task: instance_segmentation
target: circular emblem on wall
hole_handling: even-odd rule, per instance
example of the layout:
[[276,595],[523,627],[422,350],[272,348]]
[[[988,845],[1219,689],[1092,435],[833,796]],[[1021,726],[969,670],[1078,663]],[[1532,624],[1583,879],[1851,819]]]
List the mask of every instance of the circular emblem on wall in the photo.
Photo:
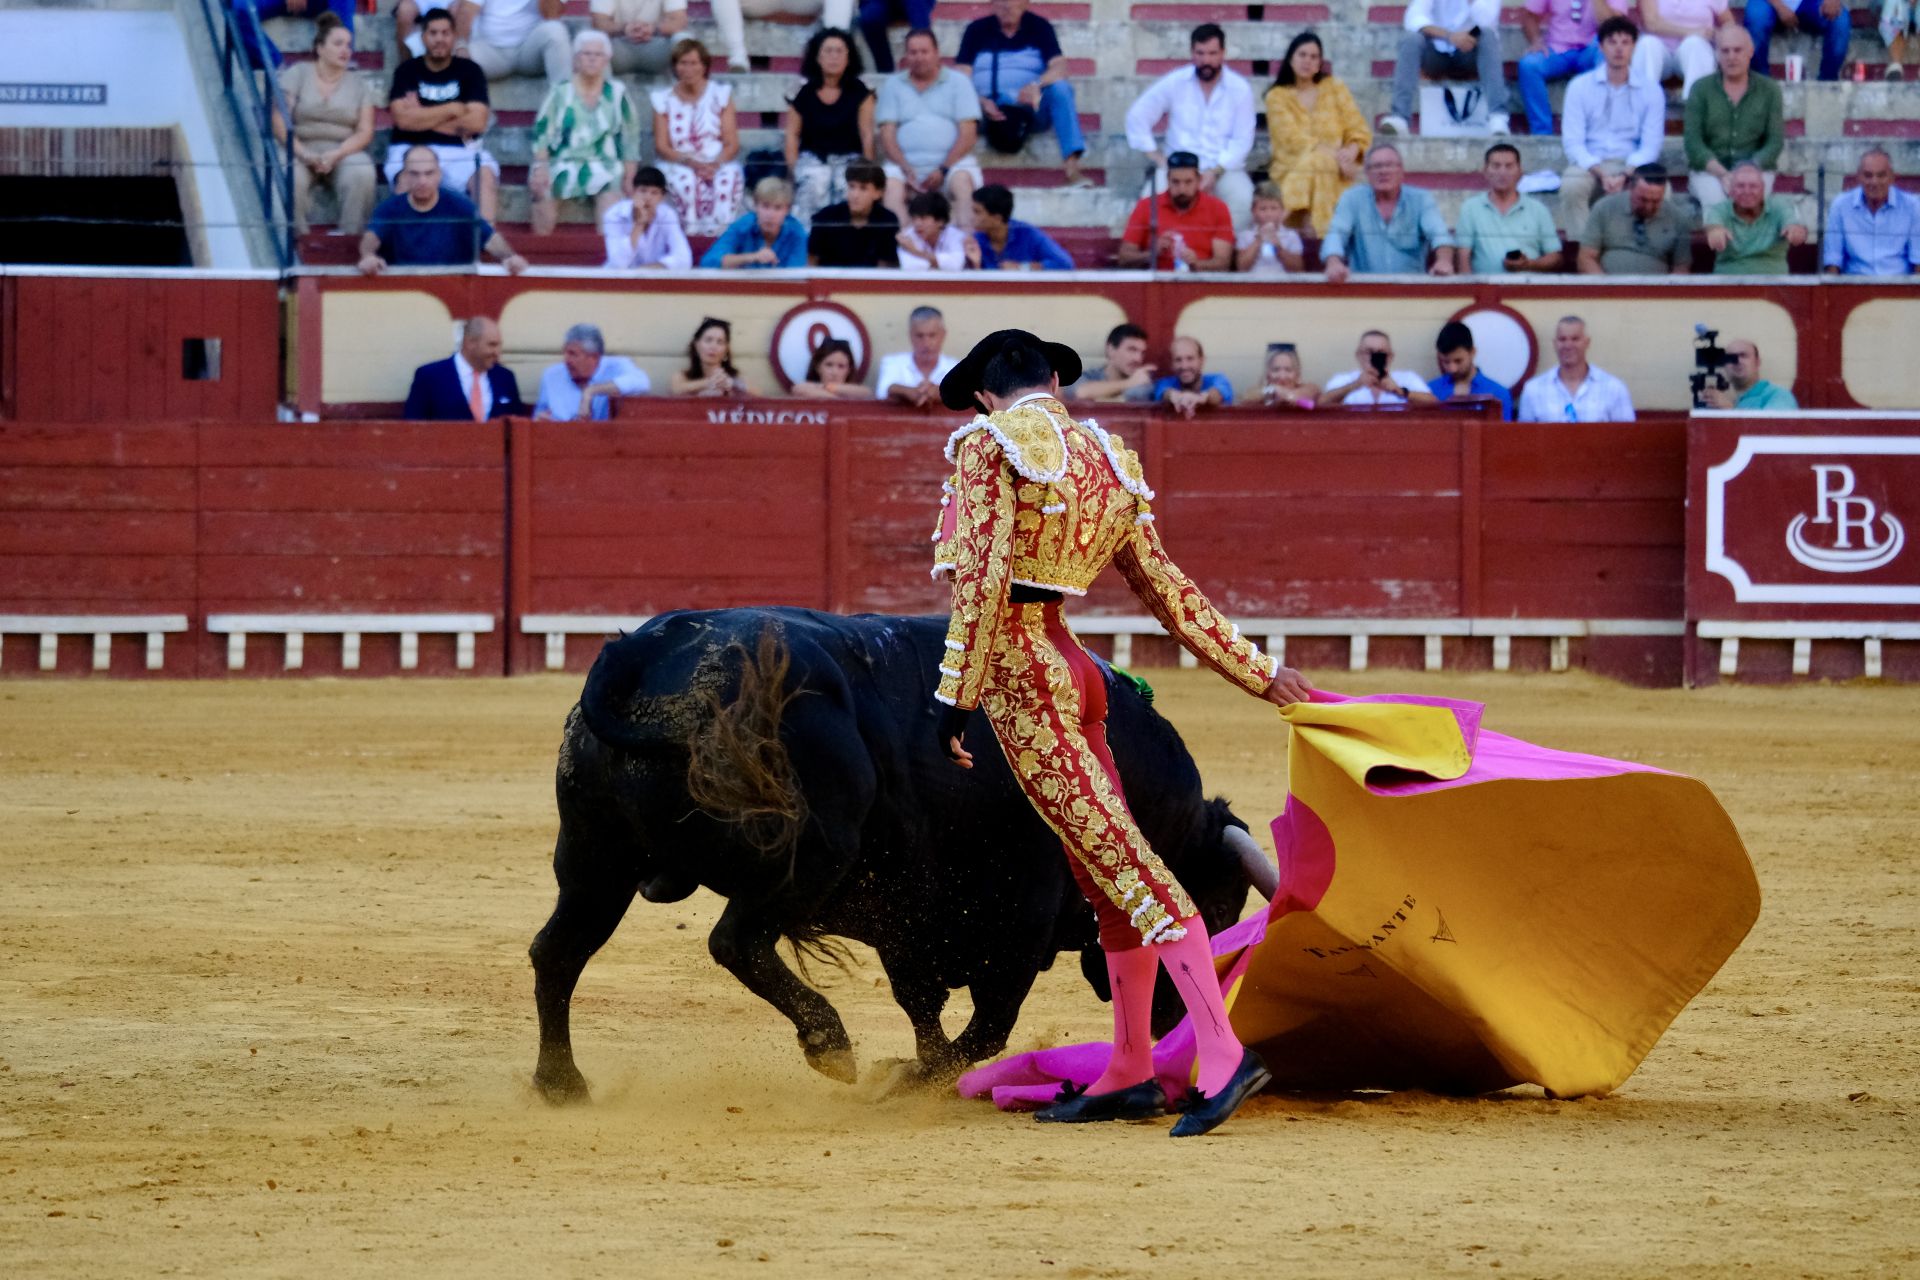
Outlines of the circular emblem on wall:
[[770,353],[771,364],[784,389],[790,390],[795,384],[804,381],[814,352],[829,339],[845,340],[853,350],[855,380],[865,380],[871,357],[870,339],[860,318],[848,308],[832,302],[810,301],[796,306],[783,315],[774,327]]
[[1484,374],[1517,394],[1523,384],[1534,372],[1539,352],[1537,338],[1525,317],[1501,304],[1469,306],[1450,318],[1465,324],[1473,332],[1477,365]]

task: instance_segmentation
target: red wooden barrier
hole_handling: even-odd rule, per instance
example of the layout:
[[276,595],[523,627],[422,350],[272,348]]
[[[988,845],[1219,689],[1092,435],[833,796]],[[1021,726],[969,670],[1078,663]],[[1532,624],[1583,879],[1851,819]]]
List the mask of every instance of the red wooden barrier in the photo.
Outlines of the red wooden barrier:
[[[194,615],[196,611],[196,435],[193,427],[176,424],[132,427],[0,425],[0,616],[97,617],[109,615]],[[38,634],[17,630],[0,640],[0,671],[13,674],[39,669]],[[144,670],[141,633],[124,631],[111,640],[111,669],[126,672]],[[56,640],[54,672],[71,675],[91,666],[83,638]],[[190,637],[174,636],[165,641],[163,674],[184,675],[193,673]]]

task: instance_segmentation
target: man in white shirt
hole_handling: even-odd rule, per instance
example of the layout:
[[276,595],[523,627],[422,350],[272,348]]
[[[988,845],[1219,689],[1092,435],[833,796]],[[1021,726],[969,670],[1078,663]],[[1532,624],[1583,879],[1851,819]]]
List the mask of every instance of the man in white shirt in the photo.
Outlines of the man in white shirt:
[[1357,367],[1329,380],[1318,403],[1321,408],[1338,405],[1437,405],[1438,401],[1425,382],[1415,373],[1391,367],[1394,353],[1390,337],[1381,330],[1369,330],[1362,334],[1356,353]]
[[605,355],[604,335],[596,325],[581,323],[568,328],[563,342],[562,361],[543,371],[534,417],[540,420],[608,420],[612,415],[612,402],[615,397],[645,395],[650,389],[650,378],[627,357]]
[[947,331],[942,313],[937,308],[922,306],[911,312],[909,319],[910,350],[884,356],[879,363],[875,383],[878,398],[898,404],[925,409],[937,408],[940,404],[939,383],[959,361],[942,353]]
[[1602,65],[1572,78],[1565,91],[1562,113],[1563,144],[1569,164],[1562,175],[1558,202],[1562,215],[1562,229],[1569,240],[1582,241],[1593,201],[1625,189],[1631,171],[1660,158],[1665,133],[1666,99],[1661,84],[1632,74],[1631,68],[1639,33],[1632,21],[1616,14],[1598,27]]
[[1499,30],[1500,0],[1412,0],[1405,10],[1402,39],[1397,53],[1389,114],[1379,121],[1380,134],[1409,134],[1421,74],[1436,79],[1477,80],[1487,108],[1490,133],[1501,137],[1511,132]]
[[1633,422],[1636,417],[1630,394],[1623,381],[1586,362],[1590,340],[1583,319],[1569,315],[1558,322],[1553,339],[1557,366],[1527,380],[1523,389],[1516,418],[1524,422]]
[[549,85],[570,79],[572,63],[571,35],[560,19],[563,0],[461,0],[456,15],[457,41],[454,54],[472,58],[491,80],[543,72]]
[[[1190,39],[1191,66],[1167,73],[1130,106],[1124,119],[1128,145],[1151,160],[1156,169],[1147,197],[1167,189],[1167,155],[1189,151],[1200,159],[1202,193],[1214,195],[1226,204],[1237,232],[1249,226],[1254,186],[1246,168],[1255,132],[1254,94],[1248,80],[1225,65],[1225,36],[1218,24],[1206,23],[1194,29]],[[1168,122],[1164,144],[1155,140],[1154,126],[1163,116]]]
[[590,20],[593,28],[609,35],[613,48],[610,70],[619,75],[635,74],[658,75],[668,71],[671,46],[686,28],[688,20],[687,0],[590,0]]

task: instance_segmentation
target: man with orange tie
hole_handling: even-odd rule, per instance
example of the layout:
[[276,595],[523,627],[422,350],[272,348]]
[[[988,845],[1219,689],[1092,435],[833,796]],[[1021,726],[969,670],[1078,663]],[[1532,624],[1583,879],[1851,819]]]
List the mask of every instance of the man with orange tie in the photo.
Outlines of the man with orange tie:
[[410,420],[470,421],[483,422],[493,418],[528,414],[527,406],[521,401],[515,375],[499,363],[502,340],[500,328],[491,318],[476,316],[466,322],[460,347],[451,357],[421,366],[415,372],[403,415]]

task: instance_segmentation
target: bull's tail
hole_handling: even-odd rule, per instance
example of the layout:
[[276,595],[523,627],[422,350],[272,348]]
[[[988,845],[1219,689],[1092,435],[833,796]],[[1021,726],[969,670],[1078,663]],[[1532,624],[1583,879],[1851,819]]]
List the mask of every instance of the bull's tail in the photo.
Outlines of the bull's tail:
[[729,701],[711,688],[702,692],[706,713],[688,740],[689,759],[687,782],[689,796],[709,815],[736,826],[743,841],[767,859],[785,861],[790,876],[795,851],[807,817],[805,797],[780,731],[783,712],[798,692],[786,688],[792,657],[776,627],[763,629],[753,654],[737,641],[727,647],[728,659],[738,658],[738,689]]

